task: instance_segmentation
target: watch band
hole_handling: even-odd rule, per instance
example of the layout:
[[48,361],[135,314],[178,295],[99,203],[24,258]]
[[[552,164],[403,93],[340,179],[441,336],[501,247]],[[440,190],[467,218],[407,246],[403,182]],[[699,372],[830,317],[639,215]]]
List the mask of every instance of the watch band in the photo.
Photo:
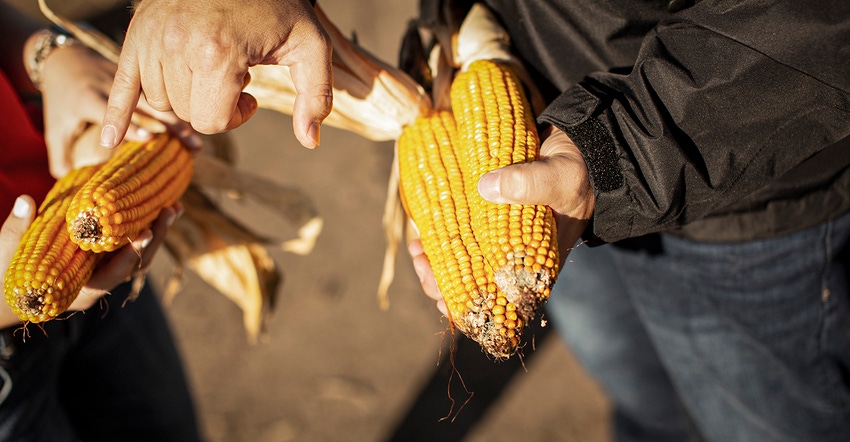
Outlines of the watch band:
[[27,59],[26,68],[28,74],[33,84],[37,89],[41,90],[43,75],[43,68],[45,60],[52,51],[57,48],[74,46],[80,44],[77,40],[70,36],[50,29],[44,29],[36,33],[36,38],[33,55]]

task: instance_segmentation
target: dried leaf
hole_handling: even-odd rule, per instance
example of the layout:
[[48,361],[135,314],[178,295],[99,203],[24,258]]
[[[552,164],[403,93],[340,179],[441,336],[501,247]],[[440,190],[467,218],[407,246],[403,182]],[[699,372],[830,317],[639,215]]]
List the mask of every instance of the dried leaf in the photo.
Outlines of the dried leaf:
[[255,343],[266,330],[265,326],[272,311],[275,290],[280,279],[273,262],[267,251],[260,244],[238,244],[224,247],[215,251],[198,255],[188,261],[189,267],[220,292],[242,309],[244,326],[250,343]]
[[263,245],[268,242],[220,211],[213,202],[195,187],[190,187],[183,199],[185,210],[183,215],[172,225],[166,238],[166,247],[175,259],[176,264],[165,293],[165,302],[170,302],[179,290],[184,271],[187,266],[243,310],[243,321],[249,341],[254,344],[265,330],[266,323],[272,314],[278,287],[282,278],[273,260]]
[[277,183],[237,169],[221,160],[207,155],[198,155],[195,160],[195,174],[193,178],[193,184],[218,188],[237,193],[241,197],[253,199],[279,214],[283,218],[299,229],[297,238],[283,242],[281,246],[283,250],[302,255],[310,254],[323,227],[323,222],[310,198],[301,190],[283,186]]
[[[382,141],[397,139],[405,125],[412,123],[419,114],[430,108],[431,102],[423,87],[415,82],[404,72],[378,59],[346,38],[324,13],[321,8],[315,7],[317,14],[333,45],[334,103],[332,113],[325,119],[325,124],[350,131],[371,140]],[[291,115],[294,103],[295,91],[289,71],[285,66],[261,66],[250,67],[250,81],[244,91],[256,97],[260,107],[274,110]]]

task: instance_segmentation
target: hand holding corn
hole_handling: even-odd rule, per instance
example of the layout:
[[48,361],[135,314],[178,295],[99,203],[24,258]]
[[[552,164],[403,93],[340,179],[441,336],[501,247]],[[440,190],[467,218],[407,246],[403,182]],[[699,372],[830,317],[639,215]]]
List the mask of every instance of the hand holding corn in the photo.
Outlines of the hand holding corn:
[[[43,322],[54,318],[68,309],[83,287],[93,279],[97,268],[115,272],[124,268],[106,261],[109,252],[121,249],[117,254],[136,263],[136,269],[143,269],[137,258],[145,258],[140,247],[151,239],[149,229],[162,210],[176,204],[191,181],[193,162],[191,154],[175,136],[163,132],[147,143],[127,142],[107,163],[76,168],[57,181],[42,203],[34,220],[27,229],[5,273],[4,290],[6,301],[22,321]],[[106,284],[96,288],[107,290],[115,286]],[[135,248],[127,249],[128,243]]]
[[[102,296],[118,285],[127,280],[136,272],[143,271],[149,264],[165,238],[169,226],[182,209],[177,205],[164,209],[151,230],[145,230],[134,241],[108,257],[93,272],[88,282],[79,289],[79,294],[66,309],[70,311],[80,311],[88,309]],[[35,216],[35,203],[29,196],[23,195],[17,199],[12,213],[10,213],[0,230],[0,268],[7,268]],[[0,328],[19,324],[22,320],[6,302],[0,305]],[[5,286],[5,278],[0,279]]]
[[[530,163],[506,166],[484,175],[478,183],[479,192],[484,199],[493,203],[524,204],[540,204],[552,207],[557,223],[560,265],[564,263],[571,248],[575,245],[586,228],[593,209],[593,195],[589,185],[584,161],[573,142],[561,131],[551,127],[543,133],[539,160]],[[426,295],[435,300],[439,311],[448,315],[446,304],[438,286],[431,266],[420,240],[416,239],[408,243],[408,251],[412,259],[414,268]]]
[[[512,65],[494,60],[478,60],[471,63],[454,78],[451,84],[451,111],[435,110],[422,116],[404,130],[398,141],[399,191],[405,208],[420,233],[422,254],[415,242],[410,250],[416,267],[426,292],[431,296],[439,291],[452,326],[480,344],[484,350],[497,359],[509,357],[519,350],[523,331],[546,300],[556,280],[560,264],[557,230],[552,208],[541,204],[523,204],[501,201],[497,204],[483,200],[477,189],[479,179],[489,172],[511,165],[528,166],[540,157],[540,144],[532,111],[521,82]],[[436,279],[436,286],[431,283],[430,271]]]
[[560,257],[563,264],[570,249],[575,245],[586,228],[593,213],[594,205],[594,197],[590,183],[586,164],[577,147],[563,131],[550,126],[542,134],[543,141],[540,148],[539,160],[524,164],[509,165],[484,175],[477,184],[477,188],[483,198],[489,202],[503,204],[535,204],[546,205],[552,208],[558,221],[558,242],[561,252]]

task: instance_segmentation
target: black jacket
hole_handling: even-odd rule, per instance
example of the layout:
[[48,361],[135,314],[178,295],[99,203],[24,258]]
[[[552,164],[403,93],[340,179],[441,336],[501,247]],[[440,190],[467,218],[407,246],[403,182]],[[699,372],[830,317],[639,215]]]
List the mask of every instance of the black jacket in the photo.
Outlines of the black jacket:
[[807,228],[850,211],[850,2],[843,0],[788,0],[698,1],[692,7],[688,1],[589,0],[523,1],[488,0],[489,5],[500,15],[519,53],[536,74],[551,103],[538,120],[562,128],[579,145],[587,163],[596,200],[592,233],[609,242],[659,231],[668,231],[702,241],[737,241],[773,237]]

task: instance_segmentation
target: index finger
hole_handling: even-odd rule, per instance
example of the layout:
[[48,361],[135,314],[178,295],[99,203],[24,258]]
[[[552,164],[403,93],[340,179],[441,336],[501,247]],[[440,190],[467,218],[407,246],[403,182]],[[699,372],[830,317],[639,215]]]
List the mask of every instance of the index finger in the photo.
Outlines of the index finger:
[[141,82],[139,64],[133,45],[127,45],[122,51],[108,100],[100,137],[100,145],[109,148],[114,148],[122,141],[128,129],[132,115],[140,98],[141,90]]

